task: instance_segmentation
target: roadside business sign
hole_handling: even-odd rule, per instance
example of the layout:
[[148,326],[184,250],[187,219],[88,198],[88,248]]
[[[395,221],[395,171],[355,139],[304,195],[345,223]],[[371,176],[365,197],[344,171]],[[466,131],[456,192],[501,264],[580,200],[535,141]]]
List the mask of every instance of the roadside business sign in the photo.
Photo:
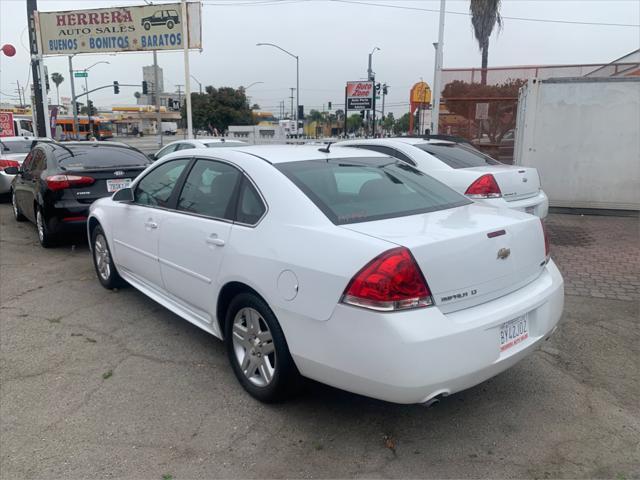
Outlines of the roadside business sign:
[[368,110],[373,109],[374,85],[374,81],[349,81],[346,86],[347,110]]
[[[188,48],[197,49],[202,48],[201,33],[201,2],[187,2],[187,15],[184,19],[181,3],[176,3],[51,12],[37,12],[39,36],[43,55],[71,55],[79,53],[97,53],[164,50],[182,50],[187,42]],[[183,30],[186,21],[188,39],[184,39]]]
[[5,137],[14,136],[14,130],[13,113],[9,112],[0,112],[0,137]]

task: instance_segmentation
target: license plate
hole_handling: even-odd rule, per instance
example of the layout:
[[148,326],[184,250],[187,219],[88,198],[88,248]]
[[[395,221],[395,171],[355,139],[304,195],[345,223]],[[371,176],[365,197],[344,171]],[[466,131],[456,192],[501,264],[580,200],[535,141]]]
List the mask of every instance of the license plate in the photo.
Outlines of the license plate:
[[535,207],[533,206],[527,206],[529,207],[525,207],[525,212],[529,214],[534,214],[535,210]]
[[107,192],[111,193],[115,192],[121,189],[129,187],[131,184],[131,178],[126,178],[124,179],[110,179],[106,180],[107,188]]
[[527,319],[525,315],[505,323],[500,326],[500,351],[503,352],[526,340],[529,336]]

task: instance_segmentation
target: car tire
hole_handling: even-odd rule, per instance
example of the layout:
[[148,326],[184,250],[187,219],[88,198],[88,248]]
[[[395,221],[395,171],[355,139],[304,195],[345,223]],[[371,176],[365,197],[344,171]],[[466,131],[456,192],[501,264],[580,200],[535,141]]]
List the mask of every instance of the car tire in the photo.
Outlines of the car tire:
[[39,242],[43,248],[49,248],[55,244],[55,235],[50,231],[47,220],[41,207],[36,207],[36,225],[38,236]]
[[151,24],[149,22],[145,22],[143,26],[146,31],[149,31],[151,28]]
[[300,383],[300,375],[292,359],[281,327],[274,314],[265,302],[255,294],[247,292],[238,294],[231,302],[226,312],[225,339],[228,356],[234,372],[241,385],[251,396],[265,403],[270,403],[284,400],[296,390]]
[[103,287],[109,289],[119,288],[125,283],[117,271],[103,229],[98,225],[93,229],[91,237],[91,247],[93,263],[98,279]]
[[17,204],[17,200],[15,196],[15,192],[11,189],[11,197],[12,209],[14,217],[14,219],[18,222],[23,222],[27,219],[26,218],[21,212],[18,205]]
[[170,21],[167,21],[166,26],[169,29],[173,29],[174,25],[175,25],[173,21],[172,20],[168,20]]

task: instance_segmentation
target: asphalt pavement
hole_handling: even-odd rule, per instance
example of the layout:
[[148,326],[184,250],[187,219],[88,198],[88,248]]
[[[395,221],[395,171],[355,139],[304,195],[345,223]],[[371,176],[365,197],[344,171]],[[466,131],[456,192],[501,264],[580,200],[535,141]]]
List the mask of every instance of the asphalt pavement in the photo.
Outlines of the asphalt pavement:
[[[0,205],[0,477],[4,479],[38,478],[55,479],[117,478],[138,479],[253,478],[420,478],[640,478],[640,342],[638,301],[567,294],[564,317],[557,333],[537,352],[508,371],[476,387],[451,396],[433,408],[388,404],[312,383],[297,398],[279,405],[262,405],[244,393],[230,370],[222,343],[173,314],[134,289],[104,290],[96,280],[88,249],[82,238],[46,251],[39,246],[34,225],[14,222],[8,203]],[[407,368],[438,368],[434,365],[415,365]],[[588,224],[589,229],[600,228],[597,220]],[[554,224],[562,224],[562,218],[552,217]]]

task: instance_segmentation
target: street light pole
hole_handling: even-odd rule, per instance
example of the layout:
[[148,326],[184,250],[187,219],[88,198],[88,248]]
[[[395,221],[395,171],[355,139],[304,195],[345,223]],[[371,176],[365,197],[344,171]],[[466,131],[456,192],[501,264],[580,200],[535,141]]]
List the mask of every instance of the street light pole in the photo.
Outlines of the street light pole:
[[88,125],[89,133],[93,135],[93,130],[91,118],[92,109],[92,105],[90,105],[89,93],[88,84],[88,71],[95,66],[99,64],[111,64],[107,61],[100,61],[91,65],[83,70],[85,73],[85,88],[87,92],[87,105],[88,121]]
[[296,106],[295,117],[296,133],[296,137],[298,136],[299,128],[298,124],[299,116],[298,117],[300,107],[299,96],[300,89],[299,86],[299,57],[277,45],[272,43],[257,43],[256,46],[270,46],[278,49],[282,51],[296,60]]
[[202,89],[202,84],[195,76],[191,75],[189,76],[198,83],[199,87],[199,93],[201,96],[203,92]]
[[77,105],[75,93],[75,83],[74,76],[73,65],[72,61],[73,55],[68,56],[69,70],[71,90],[72,100],[73,124],[73,130],[75,133],[76,140],[78,137],[79,131],[79,127]]

